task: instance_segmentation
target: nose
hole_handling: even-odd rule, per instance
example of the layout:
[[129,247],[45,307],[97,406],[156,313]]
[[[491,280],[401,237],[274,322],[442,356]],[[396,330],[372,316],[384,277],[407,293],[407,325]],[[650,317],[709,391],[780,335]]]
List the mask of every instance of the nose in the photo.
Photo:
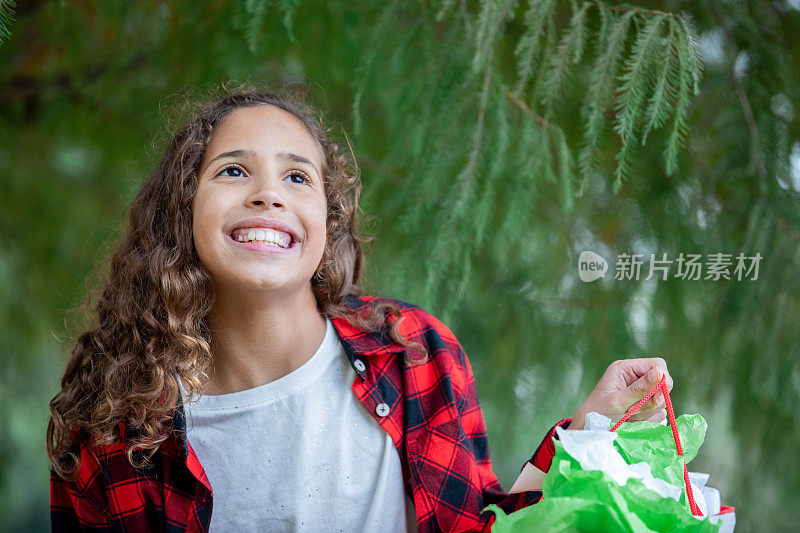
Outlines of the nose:
[[247,204],[254,206],[271,206],[279,208],[285,208],[285,203],[281,193],[276,185],[271,183],[269,179],[264,179],[253,182],[256,184],[253,190],[249,195],[247,199]]

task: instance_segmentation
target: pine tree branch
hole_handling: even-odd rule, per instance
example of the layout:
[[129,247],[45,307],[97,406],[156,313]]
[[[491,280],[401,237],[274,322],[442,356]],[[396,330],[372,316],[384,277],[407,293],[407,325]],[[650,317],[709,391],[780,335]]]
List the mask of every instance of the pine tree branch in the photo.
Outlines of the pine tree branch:
[[14,9],[17,3],[13,0],[0,0],[0,46],[11,37],[11,32],[9,28],[14,21]]
[[686,118],[690,104],[689,77],[692,76],[690,70],[691,40],[684,27],[684,31],[680,31],[676,40],[678,56],[677,96],[672,127],[664,153],[666,175],[672,175],[677,169],[678,163],[677,159],[678,151],[683,147],[685,138],[689,129]]
[[[464,239],[467,233],[459,228],[459,224],[463,223],[468,212],[467,206],[470,198],[474,197],[474,186],[477,165],[482,143],[485,124],[485,115],[488,102],[491,76],[491,65],[487,64],[484,68],[484,73],[480,96],[477,121],[472,136],[472,147],[466,164],[455,181],[451,184],[451,197],[455,197],[452,208],[445,211],[457,215],[453,216],[446,216],[438,226],[443,235],[451,236],[452,240],[444,239],[438,239],[431,250],[430,256],[435,261],[436,267],[428,270],[424,286],[427,294],[440,294],[437,288],[444,275],[451,268],[456,257],[451,251],[453,244]],[[469,255],[474,247],[471,237],[468,241],[458,246],[462,253]],[[466,270],[462,270],[461,277],[461,284],[466,283]],[[455,305],[455,301],[451,299],[449,305]]]
[[649,101],[645,116],[645,124],[642,136],[642,146],[645,145],[648,134],[651,130],[659,127],[665,123],[671,111],[670,98],[675,96],[670,86],[670,81],[671,68],[676,58],[672,53],[674,28],[672,19],[667,20],[669,32],[667,39],[667,44],[662,51],[662,66],[656,78],[656,83],[654,92]]
[[[450,9],[455,0],[445,0],[439,10],[435,16],[435,20],[440,23],[441,21]],[[425,11],[427,12],[428,7],[426,1],[423,5]]]
[[597,34],[596,46],[601,52],[596,60],[589,78],[589,84],[584,103],[582,113],[586,118],[582,147],[579,153],[579,166],[582,179],[580,192],[583,191],[590,177],[599,148],[604,117],[603,111],[613,88],[613,82],[616,77],[617,64],[622,53],[628,30],[635,13],[629,11],[617,17],[612,16],[608,11],[600,11],[601,26]]
[[646,24],[639,32],[633,46],[630,57],[625,60],[625,72],[619,78],[623,83],[619,89],[619,95],[614,107],[617,114],[617,124],[613,127],[620,137],[622,144],[621,149],[615,157],[619,164],[615,172],[614,191],[618,191],[623,181],[629,175],[631,162],[635,149],[636,136],[635,131],[648,86],[648,72],[656,51],[660,38],[661,26],[665,19],[663,16],[650,17]]
[[357,68],[358,74],[354,89],[354,95],[351,109],[354,135],[357,139],[361,134],[362,128],[361,110],[360,112],[361,100],[364,93],[380,47],[381,37],[381,30],[386,27],[394,15],[396,7],[396,2],[386,2],[381,11],[376,24],[372,28],[370,37],[368,40],[370,45],[364,61]]
[[564,32],[556,55],[551,57],[549,68],[544,77],[543,81],[539,86],[540,101],[545,107],[545,116],[551,118],[559,101],[562,86],[570,79],[572,63],[576,62],[575,57],[580,57],[586,30],[586,11],[590,4],[584,2],[579,8],[576,1],[572,5],[572,14],[568,29]]
[[508,99],[518,107],[524,112],[533,118],[541,125],[546,127],[548,123],[546,119],[539,115],[534,112],[512,92],[508,88],[504,87],[504,92]]
[[287,36],[291,42],[298,42],[293,31],[293,27],[294,16],[299,5],[299,0],[279,0],[278,5],[279,9],[283,14],[283,22],[284,26],[287,31]]
[[491,152],[491,164],[488,170],[484,175],[483,186],[475,205],[474,228],[475,226],[474,241],[475,248],[482,246],[493,213],[492,206],[496,195],[501,187],[494,181],[496,176],[501,175],[506,162],[505,158],[510,142],[506,112],[504,108],[505,99],[503,95],[494,95],[497,99],[498,108],[496,115],[500,124],[498,128],[494,145]]
[[461,177],[461,182],[462,186],[470,185],[473,180],[478,157],[480,150],[483,134],[485,113],[488,100],[491,74],[491,68],[487,65],[485,69],[479,104],[477,123],[473,135],[473,142],[467,165],[464,172]]
[[[755,148],[754,152],[757,159],[757,168],[759,179],[759,195],[763,197],[767,195],[767,173],[764,161],[764,155],[761,146],[759,132],[749,100],[742,81],[742,75],[736,70],[736,62],[734,58],[732,66],[732,75],[734,87],[740,106],[742,110],[750,137]],[[732,57],[738,57],[739,51],[732,36],[728,21],[720,11],[719,7],[715,2],[711,2],[715,11],[719,23],[722,28],[725,39],[732,52]]]
[[597,1],[591,0],[587,0],[592,4],[599,9],[603,9],[620,12],[632,12],[642,14],[657,15],[662,16],[673,17],[672,13],[654,10],[650,10],[634,7],[613,6],[607,5]]
[[531,2],[525,16],[525,22],[526,30],[521,37],[514,51],[515,56],[519,56],[516,68],[518,79],[514,90],[514,94],[521,94],[527,84],[532,72],[538,68],[540,57],[540,36],[551,21],[553,12],[555,8],[555,0],[543,0],[539,2]]
[[476,74],[487,65],[494,53],[494,46],[497,39],[497,35],[502,33],[502,29],[515,4],[517,0],[507,0],[502,7],[495,4],[495,1],[499,2],[501,0],[484,0],[483,8],[477,20],[478,29],[475,38],[476,48],[472,64],[472,73]]

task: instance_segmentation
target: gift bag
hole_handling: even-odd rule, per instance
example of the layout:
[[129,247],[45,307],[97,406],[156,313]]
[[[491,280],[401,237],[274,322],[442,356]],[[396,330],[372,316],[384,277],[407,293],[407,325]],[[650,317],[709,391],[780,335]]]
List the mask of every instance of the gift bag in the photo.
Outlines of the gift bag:
[[[517,533],[535,531],[562,532],[732,532],[735,524],[734,508],[721,506],[720,492],[706,485],[710,475],[688,471],[686,464],[695,457],[705,437],[707,423],[700,414],[675,417],[663,376],[661,381],[612,428],[610,419],[594,413],[587,417],[586,430],[565,430],[557,428],[558,440],[554,440],[556,452],[550,469],[544,478],[542,487],[543,499],[538,503],[507,515],[496,504],[485,507],[496,514],[493,533]],[[645,421],[623,423],[660,389],[665,395],[669,426]]]

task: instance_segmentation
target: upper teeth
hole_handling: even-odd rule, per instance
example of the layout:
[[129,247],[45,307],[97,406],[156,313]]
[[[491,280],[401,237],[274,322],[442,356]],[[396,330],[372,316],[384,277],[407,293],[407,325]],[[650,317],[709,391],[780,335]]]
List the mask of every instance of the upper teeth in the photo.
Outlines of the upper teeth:
[[290,246],[292,238],[288,233],[283,232],[273,229],[251,228],[241,228],[236,230],[232,233],[232,237],[239,242],[244,242],[257,241],[275,245],[285,248]]

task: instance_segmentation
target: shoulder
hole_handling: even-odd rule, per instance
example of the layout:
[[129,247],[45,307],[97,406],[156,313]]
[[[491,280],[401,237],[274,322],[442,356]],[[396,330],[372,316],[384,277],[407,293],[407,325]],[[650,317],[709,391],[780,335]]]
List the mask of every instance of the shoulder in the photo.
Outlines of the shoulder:
[[98,441],[96,434],[92,434],[87,428],[81,425],[75,425],[72,430],[70,451],[77,453],[94,455],[101,458],[122,449],[126,440],[130,437],[130,431],[126,436],[126,425],[124,419],[120,419],[116,424],[113,431],[115,442],[111,443],[103,443]]
[[357,312],[362,312],[370,307],[381,306],[390,306],[396,308],[400,313],[398,326],[404,338],[425,344],[425,340],[438,340],[447,343],[458,344],[455,334],[439,319],[418,305],[395,299],[375,296],[345,296],[345,302],[349,308]]
[[[161,444],[148,464],[143,464],[137,467],[131,464],[128,453],[132,445],[141,434],[138,430],[132,428],[122,418],[113,429],[114,442],[101,442],[94,433],[81,426],[75,426],[71,434],[72,438],[69,448],[69,452],[79,458],[80,462],[76,478],[65,482],[95,507],[110,512],[119,502],[108,499],[112,491],[117,499],[119,495],[118,486],[136,486],[145,481],[154,487],[158,486],[158,480],[162,459],[162,449],[169,444],[170,451],[176,447],[173,435]],[[177,454],[171,451],[170,456]]]
[[428,352],[428,358],[420,364],[406,361],[411,383],[415,386],[423,386],[428,390],[437,389],[446,397],[454,396],[457,400],[455,405],[458,412],[463,412],[478,402],[475,391],[473,370],[467,354],[450,328],[431,313],[416,305],[399,300],[376,297],[364,296],[359,298],[364,305],[386,303],[393,305],[400,311],[398,327],[405,340],[422,344]]
[[[473,378],[472,368],[467,355],[453,332],[440,320],[431,313],[417,305],[394,299],[371,296],[352,297],[348,296],[348,306],[359,311],[364,310],[369,306],[383,305],[387,304],[399,309],[398,328],[404,340],[424,346],[428,356],[422,364],[412,363],[407,359],[405,363],[410,365],[416,373],[430,377],[448,375],[453,386],[459,389],[466,388]],[[383,339],[389,339],[387,324],[382,333]]]
[[76,483],[82,490],[90,492],[103,492],[101,485],[106,482],[117,474],[130,471],[130,475],[135,475],[135,471],[130,465],[127,453],[135,433],[128,427],[123,419],[118,422],[114,429],[114,442],[98,442],[97,437],[84,427],[76,425],[71,432],[71,443],[68,451],[80,459],[80,466]]
[[89,430],[77,424],[70,432],[68,454],[78,459],[78,468],[75,478],[63,479],[55,474],[51,467],[51,498],[56,498],[56,494],[67,491],[76,495],[83,509],[87,512],[91,510],[95,512],[102,513],[108,509],[107,484],[104,465],[104,459],[115,445],[96,444]]

